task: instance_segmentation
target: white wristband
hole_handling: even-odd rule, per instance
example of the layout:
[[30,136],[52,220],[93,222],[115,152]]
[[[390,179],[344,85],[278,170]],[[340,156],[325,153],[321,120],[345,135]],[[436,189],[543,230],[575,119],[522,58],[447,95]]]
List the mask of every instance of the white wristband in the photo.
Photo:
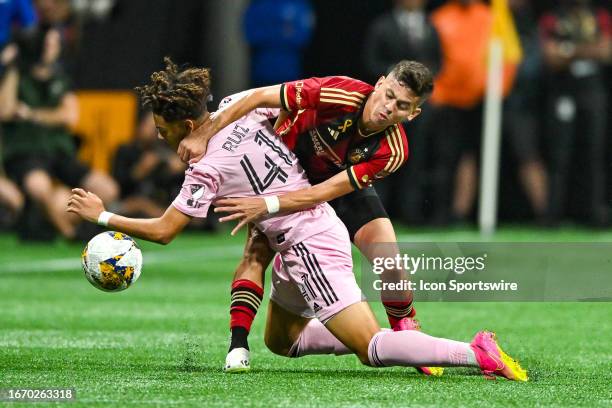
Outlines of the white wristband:
[[264,199],[266,203],[267,209],[269,214],[273,214],[278,212],[280,208],[280,202],[278,197],[276,196],[267,196],[269,197],[264,197]]
[[115,214],[111,212],[103,211],[99,216],[97,222],[97,224],[102,226],[107,227],[110,219]]

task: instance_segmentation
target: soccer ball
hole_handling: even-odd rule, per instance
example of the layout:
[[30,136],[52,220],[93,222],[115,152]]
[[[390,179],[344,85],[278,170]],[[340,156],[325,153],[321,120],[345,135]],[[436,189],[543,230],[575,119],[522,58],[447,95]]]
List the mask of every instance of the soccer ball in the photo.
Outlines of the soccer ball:
[[118,232],[108,231],[97,235],[90,240],[83,250],[81,257],[82,266],[87,279],[92,285],[101,290],[111,292],[118,292],[126,289],[140,277],[142,265],[142,253],[135,241],[129,235]]

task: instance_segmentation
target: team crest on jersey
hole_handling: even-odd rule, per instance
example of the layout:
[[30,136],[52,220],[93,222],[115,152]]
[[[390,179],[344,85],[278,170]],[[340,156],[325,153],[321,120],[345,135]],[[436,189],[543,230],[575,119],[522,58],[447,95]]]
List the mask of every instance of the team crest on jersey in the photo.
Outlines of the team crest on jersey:
[[203,204],[198,201],[203,197],[206,187],[203,185],[195,185],[190,187],[192,198],[188,199],[187,201],[187,205],[194,208],[200,208]]
[[348,159],[351,164],[356,164],[364,160],[365,158],[367,149],[361,149],[357,148],[351,151],[350,151],[348,155]]

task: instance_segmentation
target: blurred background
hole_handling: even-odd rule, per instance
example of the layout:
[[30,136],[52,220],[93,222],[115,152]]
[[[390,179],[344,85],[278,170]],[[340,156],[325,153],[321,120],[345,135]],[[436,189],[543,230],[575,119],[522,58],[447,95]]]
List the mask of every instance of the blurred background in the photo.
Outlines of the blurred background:
[[[0,0],[0,132],[2,164],[0,175],[0,230],[25,241],[78,240],[91,236],[92,230],[63,212],[70,187],[82,186],[99,194],[111,210],[134,216],[155,217],[163,212],[180,187],[185,166],[158,140],[150,113],[141,111],[132,88],[146,82],[153,71],[161,69],[163,56],[171,56],[176,62],[213,68],[213,111],[224,96],[242,90],[310,76],[345,75],[373,83],[400,59],[415,59],[428,65],[436,74],[435,92],[418,119],[406,125],[411,155],[402,170],[375,185],[395,224],[409,227],[476,228],[487,49],[491,31],[492,10],[489,2],[474,0],[331,0]],[[522,49],[520,59],[505,63],[498,211],[499,221],[553,229],[569,224],[601,229],[609,227],[612,189],[611,91],[612,87],[612,0],[508,0]],[[216,220],[199,221],[192,226],[193,230],[216,231]]]

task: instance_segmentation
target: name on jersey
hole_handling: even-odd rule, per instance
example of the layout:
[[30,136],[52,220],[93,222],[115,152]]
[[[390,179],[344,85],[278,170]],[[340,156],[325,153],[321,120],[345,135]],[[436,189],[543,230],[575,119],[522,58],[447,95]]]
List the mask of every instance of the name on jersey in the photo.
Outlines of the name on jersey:
[[250,129],[240,126],[239,124],[235,124],[234,128],[231,133],[226,139],[222,146],[222,148],[228,151],[233,153],[235,150],[246,136]]

